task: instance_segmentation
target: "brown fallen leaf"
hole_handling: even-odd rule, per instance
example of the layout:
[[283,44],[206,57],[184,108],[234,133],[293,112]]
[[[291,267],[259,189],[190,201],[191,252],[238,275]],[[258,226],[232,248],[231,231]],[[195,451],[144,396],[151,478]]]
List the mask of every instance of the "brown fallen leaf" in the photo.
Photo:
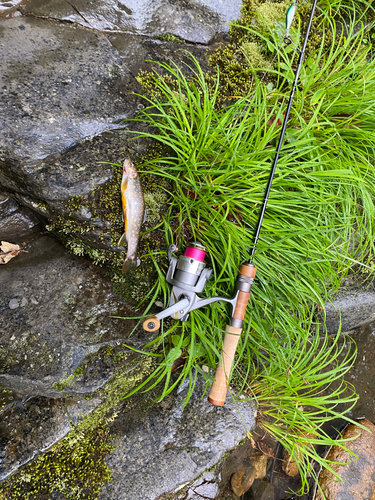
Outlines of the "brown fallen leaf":
[[19,246],[19,245],[9,243],[9,242],[2,241],[0,247],[1,252],[0,253],[0,264],[5,264],[20,253],[21,251],[23,252],[26,250],[22,250]]
[[171,372],[173,372],[180,368],[181,368],[184,366],[186,359],[187,355],[184,352],[181,356],[174,361],[171,368]]

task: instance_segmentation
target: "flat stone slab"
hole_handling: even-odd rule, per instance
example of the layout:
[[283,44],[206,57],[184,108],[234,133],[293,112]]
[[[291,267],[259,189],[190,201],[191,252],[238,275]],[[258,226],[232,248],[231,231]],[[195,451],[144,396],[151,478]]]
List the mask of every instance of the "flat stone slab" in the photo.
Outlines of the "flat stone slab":
[[[134,77],[122,63],[121,58],[105,36],[89,30],[44,20],[22,17],[2,21],[0,25],[0,48],[2,55],[0,62],[0,183],[4,188],[45,201],[67,199],[70,195],[83,194],[108,179],[108,165],[94,164],[89,171],[76,164],[69,164],[64,169],[44,164],[44,160],[71,148],[77,144],[109,130],[124,128],[123,120],[135,115],[137,102],[132,93],[140,88]],[[111,161],[103,156],[102,161]]]
[[3,480],[20,467],[28,462],[35,456],[37,452],[42,452],[46,450],[63,437],[70,431],[70,427],[68,418],[66,414],[62,400],[45,398],[40,397],[38,398],[25,398],[25,401],[19,402],[1,414],[0,423],[0,481]]
[[375,320],[375,292],[371,288],[367,291],[341,292],[341,295],[335,300],[326,304],[326,325],[328,333],[335,334],[339,330],[341,322],[341,331],[348,331]]
[[[136,325],[135,320],[117,320],[110,316],[128,317],[133,315],[131,307],[113,292],[111,284],[100,269],[87,263],[85,259],[70,255],[58,241],[48,236],[43,236],[26,247],[27,253],[22,253],[0,268],[0,336],[1,340],[0,359],[0,385],[22,394],[60,397],[66,391],[70,394],[82,394],[93,391],[104,384],[113,374],[115,369],[104,355],[96,359],[95,354],[101,349],[122,344]],[[84,365],[86,370],[75,371]],[[136,341],[133,335],[132,342]]]
[[111,432],[115,437],[114,441],[115,451],[107,458],[107,463],[113,475],[113,481],[105,485],[101,490],[100,499],[105,500],[112,498],[119,500],[154,500],[162,494],[176,491],[218,463],[223,455],[237,446],[255,426],[256,406],[254,402],[239,402],[236,406],[229,398],[223,407],[216,407],[207,402],[207,394],[203,398],[204,381],[199,377],[194,393],[184,409],[183,405],[188,389],[188,384],[184,383],[180,389],[164,399],[161,403],[152,407],[151,401],[144,406],[151,408],[141,420],[132,403],[121,412],[111,427]]
[[188,41],[196,43],[207,44],[213,39],[218,32],[225,32],[229,30],[229,22],[238,18],[240,14],[241,1],[226,2],[225,0],[178,0],[171,2],[167,0],[127,0],[119,2],[114,2],[110,0],[99,0],[94,3],[89,0],[76,0],[72,2],[67,2],[59,0],[30,0],[20,7],[23,14],[82,24],[81,25],[101,31],[120,31],[129,33],[154,37],[169,33]]

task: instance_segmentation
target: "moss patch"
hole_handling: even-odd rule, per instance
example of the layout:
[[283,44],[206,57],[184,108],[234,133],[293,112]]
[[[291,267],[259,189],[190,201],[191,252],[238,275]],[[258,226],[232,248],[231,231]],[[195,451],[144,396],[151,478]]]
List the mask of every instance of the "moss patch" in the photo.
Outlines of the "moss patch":
[[112,478],[104,458],[113,450],[109,433],[109,427],[119,411],[121,399],[135,387],[153,368],[153,358],[142,359],[142,365],[136,359],[121,368],[108,384],[103,388],[97,391],[92,395],[102,399],[103,403],[78,424],[67,436],[45,453],[41,455],[31,463],[2,483],[0,487],[0,500],[23,500],[30,499],[47,500],[54,491],[65,495],[69,498],[91,500],[97,499],[101,486]]
[[[277,79],[272,72],[277,69],[278,62],[273,44],[283,46],[283,38],[286,29],[285,25],[286,13],[291,4],[290,0],[243,0],[240,18],[231,24],[229,34],[229,42],[210,53],[209,63],[214,69],[206,73],[206,80],[213,91],[216,87],[219,69],[219,87],[217,103],[220,106],[230,98],[243,96],[251,94],[255,90],[256,82],[256,76],[264,79],[265,83],[278,84]],[[321,17],[315,14],[306,51],[306,58],[323,44],[323,53],[331,48],[334,43],[334,37],[339,37],[340,33],[334,34],[328,22],[323,22]],[[293,39],[298,45],[297,32],[299,28],[302,40],[306,31],[313,2],[307,1],[298,4],[298,13],[293,22],[290,32]],[[137,78],[147,94],[151,97],[160,97],[151,73],[142,71]],[[369,26],[369,39],[375,35],[373,22],[375,18],[374,10],[369,9],[366,13],[366,20]],[[165,80],[172,90],[177,90],[176,82],[170,75],[166,75]],[[334,11],[339,22],[348,13],[343,9]],[[363,12],[365,3],[361,0],[354,0],[353,5]]]
[[160,35],[159,38],[160,40],[165,41],[181,44],[185,42],[179,37],[172,34],[166,33],[167,34]]

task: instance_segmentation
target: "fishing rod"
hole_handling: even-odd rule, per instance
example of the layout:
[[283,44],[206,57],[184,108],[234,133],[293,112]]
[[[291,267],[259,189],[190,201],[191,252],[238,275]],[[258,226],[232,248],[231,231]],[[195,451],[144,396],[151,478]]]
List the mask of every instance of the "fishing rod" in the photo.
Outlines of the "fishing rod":
[[234,357],[241,333],[252,286],[257,270],[252,261],[255,252],[261,229],[275,172],[277,165],[293,100],[297,85],[317,2],[314,0],[302,49],[296,47],[288,34],[296,11],[296,3],[292,3],[286,14],[286,32],[284,38],[285,45],[292,45],[299,55],[296,71],[276,151],[257,224],[249,261],[240,267],[236,285],[236,291],[233,299],[219,296],[203,299],[196,295],[203,291],[212,273],[212,269],[207,269],[204,260],[206,254],[204,246],[197,242],[188,246],[185,251],[178,259],[173,255],[178,249],[174,244],[170,245],[168,251],[169,266],[165,281],[173,285],[168,307],[154,316],[147,318],[142,325],[146,331],[154,332],[160,328],[160,322],[163,318],[170,317],[183,321],[187,320],[190,312],[217,301],[222,301],[232,304],[232,315],[230,323],[226,328],[220,362],[216,371],[215,377],[207,401],[216,406],[224,405]]
[[[221,356],[221,361],[216,371],[215,378],[209,394],[208,401],[214,405],[221,406],[225,403],[226,394],[228,387],[228,383],[237,346],[242,330],[243,321],[245,317],[246,309],[250,296],[251,286],[256,274],[256,268],[252,262],[262,225],[274,176],[283,142],[289,116],[297,85],[307,43],[317,3],[317,0],[314,0],[302,49],[295,47],[299,54],[298,62],[286,112],[267,186],[255,233],[249,262],[240,267],[238,279],[236,286],[237,290],[240,290],[237,304],[229,326],[227,325],[223,343],[223,348]],[[283,41],[288,45],[294,44],[289,37],[289,30],[292,23],[296,8],[295,2],[293,3],[287,12],[286,21],[286,34]],[[246,283],[246,288],[242,283]]]

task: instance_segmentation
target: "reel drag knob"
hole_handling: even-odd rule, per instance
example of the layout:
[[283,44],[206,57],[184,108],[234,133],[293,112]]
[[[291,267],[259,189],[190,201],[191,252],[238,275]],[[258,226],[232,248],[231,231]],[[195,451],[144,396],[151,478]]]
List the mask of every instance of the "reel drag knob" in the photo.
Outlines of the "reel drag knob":
[[153,316],[152,316],[148,318],[143,322],[143,329],[146,331],[153,332],[159,329],[160,327],[160,321],[157,317]]

